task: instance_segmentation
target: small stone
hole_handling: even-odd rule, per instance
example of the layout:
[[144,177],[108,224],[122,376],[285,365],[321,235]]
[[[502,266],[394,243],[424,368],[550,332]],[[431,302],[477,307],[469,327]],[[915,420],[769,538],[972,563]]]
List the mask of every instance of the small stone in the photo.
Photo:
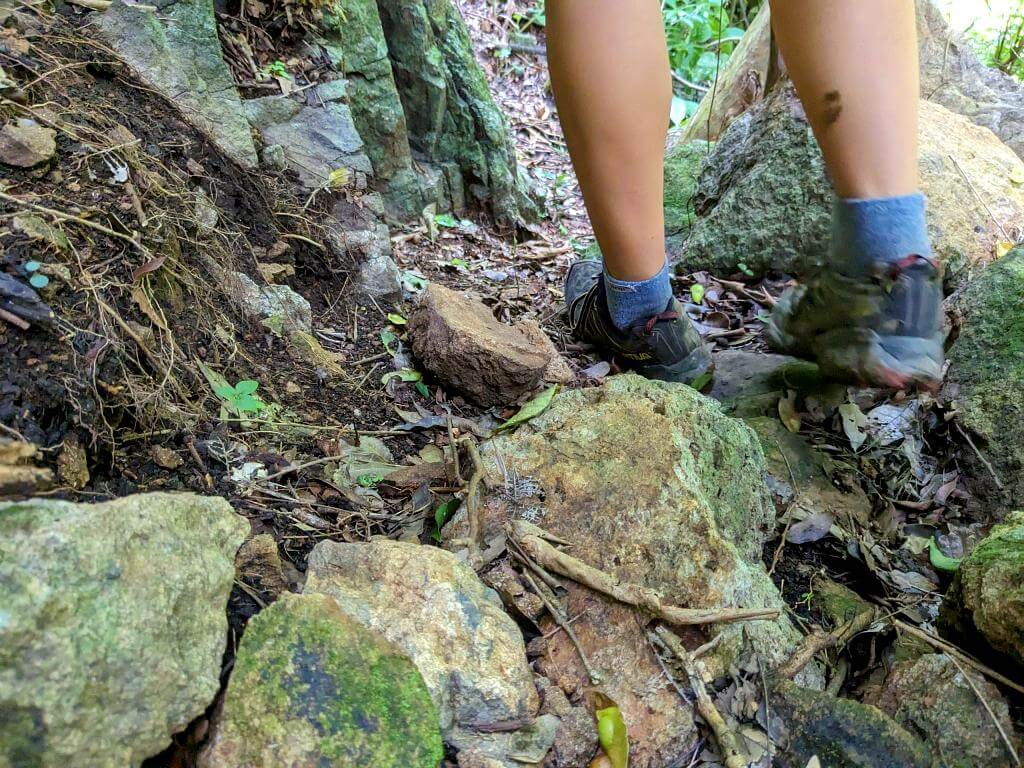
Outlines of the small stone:
[[229,272],[224,274],[227,291],[241,306],[243,311],[251,317],[268,321],[279,326],[283,332],[303,332],[310,335],[312,328],[312,310],[308,301],[288,286],[284,285],[269,285],[261,287],[245,274],[240,272]]
[[154,445],[151,448],[151,453],[154,463],[165,469],[171,470],[175,470],[182,466],[183,460],[177,452],[164,446]]
[[90,477],[88,466],[88,458],[84,448],[75,434],[69,432],[65,438],[63,446],[57,460],[57,468],[58,478],[61,483],[77,490],[83,488],[89,483]]
[[195,191],[195,201],[194,214],[196,223],[200,230],[208,232],[213,231],[217,226],[219,219],[219,210],[206,193],[201,189],[197,188]]
[[324,594],[285,595],[253,618],[242,637],[221,711],[209,743],[200,757],[199,768],[237,768],[241,766],[288,766],[292,768],[348,768],[435,768],[444,756],[436,710],[416,667],[397,647],[343,613],[334,599]]
[[419,304],[409,319],[408,327],[414,353],[421,363],[446,385],[462,392],[483,406],[508,405],[539,387],[551,361],[550,352],[542,349],[521,330],[504,324],[495,319],[490,310],[480,302],[432,282],[424,291]]
[[284,148],[281,144],[272,144],[265,147],[262,152],[261,161],[266,168],[277,171],[283,171],[288,168],[288,163]]
[[982,701],[986,702],[1005,733],[1013,735],[1014,729],[1007,702],[998,689],[980,675],[959,667],[949,656],[942,654],[927,654],[914,661],[897,664],[889,674],[877,706],[910,732],[917,733],[927,740],[950,768],[970,768],[1010,764],[1010,757],[997,726]]
[[28,119],[20,119],[15,123],[7,123],[0,130],[0,162],[10,166],[32,168],[53,159],[56,152],[55,131]]

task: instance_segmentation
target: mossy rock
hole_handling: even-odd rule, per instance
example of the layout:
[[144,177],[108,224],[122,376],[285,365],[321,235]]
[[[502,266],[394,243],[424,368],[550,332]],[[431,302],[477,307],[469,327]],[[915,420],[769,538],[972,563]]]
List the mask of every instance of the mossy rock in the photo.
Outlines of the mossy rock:
[[1005,523],[997,526],[961,564],[942,605],[938,625],[945,634],[976,648],[979,633],[992,648],[1024,666],[1024,512],[1015,512],[1008,517]]
[[811,758],[817,756],[821,765],[830,768],[932,768],[932,758],[927,746],[876,707],[847,699],[838,698],[824,692],[801,688],[787,680],[776,687],[771,700],[772,713],[781,717],[787,731],[785,743],[775,758],[776,768],[805,768]]
[[702,165],[714,146],[712,142],[697,140],[685,142],[676,140],[670,136],[664,162],[664,200],[666,237],[685,239],[694,220],[693,197]]
[[[949,351],[950,368],[947,381],[947,391],[957,404],[959,422],[978,437],[978,447],[993,466],[989,469],[969,450],[963,452],[973,492],[996,508],[1007,511],[1024,506],[1024,248],[1017,248],[989,267],[974,281],[956,295],[956,304],[963,317],[960,335]],[[993,468],[1003,487],[999,488],[992,475]]]
[[332,597],[320,594],[302,595],[287,594],[252,619],[241,641],[223,707],[212,738],[199,763],[204,768],[269,768],[286,765],[294,768],[437,768],[443,756],[438,714],[416,667],[398,648],[345,615]]

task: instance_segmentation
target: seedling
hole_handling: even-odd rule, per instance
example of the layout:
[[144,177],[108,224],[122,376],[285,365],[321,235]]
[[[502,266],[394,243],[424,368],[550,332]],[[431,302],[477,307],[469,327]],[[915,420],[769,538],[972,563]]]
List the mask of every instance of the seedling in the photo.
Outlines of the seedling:
[[214,391],[228,409],[234,411],[240,418],[249,415],[255,415],[265,410],[268,406],[256,393],[260,383],[253,380],[242,380],[233,386],[229,384],[216,387]]

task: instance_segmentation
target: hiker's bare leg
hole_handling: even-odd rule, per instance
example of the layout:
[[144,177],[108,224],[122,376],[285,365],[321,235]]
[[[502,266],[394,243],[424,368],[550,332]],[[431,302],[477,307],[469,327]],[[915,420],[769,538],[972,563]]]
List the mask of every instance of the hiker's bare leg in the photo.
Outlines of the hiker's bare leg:
[[909,0],[771,0],[772,19],[778,45],[821,147],[837,196],[833,206],[831,243],[819,269],[811,269],[803,286],[786,293],[776,305],[766,336],[776,349],[815,359],[826,374],[871,384],[902,388],[917,385],[934,388],[940,383],[943,363],[941,268],[932,254],[926,224],[924,196],[919,192],[917,168],[918,70],[914,4]]
[[837,194],[843,198],[882,198],[915,193],[919,187],[917,167],[918,65],[914,3],[910,0],[771,0],[771,18],[779,48],[826,159]]
[[671,101],[671,76],[659,0],[547,0],[548,59],[552,84],[561,123],[590,217],[609,273],[620,280],[636,281],[649,279],[665,265],[663,210],[663,158]]

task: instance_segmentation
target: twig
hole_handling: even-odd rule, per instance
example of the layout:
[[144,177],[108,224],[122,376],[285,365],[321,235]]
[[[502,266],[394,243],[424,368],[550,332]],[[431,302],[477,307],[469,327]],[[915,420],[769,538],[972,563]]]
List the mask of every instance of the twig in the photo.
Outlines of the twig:
[[985,709],[999,733],[1015,765],[1020,768],[1021,764],[1020,758],[1011,740],[1005,730],[1002,724],[996,716],[988,702],[971,677],[953,655],[948,655],[951,660],[965,679]]
[[1024,693],[1024,686],[1012,680],[970,657],[954,645],[897,618],[893,623],[896,628],[907,632],[937,649],[951,656],[956,656],[960,661],[986,676],[1020,693]]
[[[111,6],[111,0],[68,0],[69,3],[83,7],[91,10],[100,11],[105,11]],[[131,4],[131,7],[150,12],[156,12],[157,8],[151,5]]]
[[999,490],[1003,490],[1004,486],[993,466],[984,456],[974,443],[967,432],[963,429],[957,421],[953,421],[954,425],[972,449],[976,455],[992,476],[995,483]]
[[795,476],[787,456],[780,443],[777,439],[775,443],[786,464],[791,480],[791,486],[793,490],[793,498],[787,508],[787,516],[786,521],[779,544],[774,552],[771,564],[767,574],[772,576],[784,549],[788,534],[793,521],[793,510],[799,490],[799,487],[796,481]]
[[0,191],[0,200],[5,200],[14,204],[49,215],[62,220],[74,222],[129,243],[139,250],[144,255],[149,256],[149,252],[143,244],[131,237],[105,226],[84,218],[25,201]]
[[326,248],[323,244],[304,236],[293,233],[284,233],[279,236],[283,239],[291,239],[300,241],[315,247],[322,251],[326,251]]
[[740,747],[736,733],[728,726],[709,695],[702,676],[699,661],[694,660],[678,637],[666,627],[658,626],[655,630],[656,634],[680,661],[687,675],[696,699],[697,710],[710,728],[722,754],[726,768],[747,768],[748,762],[743,751]]
[[451,452],[454,471],[454,477],[460,486],[464,483],[461,473],[461,468],[458,449],[458,445],[454,435],[454,429],[452,419],[449,415],[446,421],[449,443],[448,447]]
[[759,619],[776,619],[779,614],[779,610],[766,608],[752,609],[689,609],[664,604],[662,595],[655,590],[636,584],[620,582],[614,577],[559,550],[534,533],[540,529],[520,521],[514,521],[511,525],[511,536],[527,554],[541,566],[621,602],[645,610],[669,623],[677,625],[697,625]]
[[776,670],[777,679],[791,679],[804,669],[818,652],[846,643],[856,635],[869,627],[877,619],[877,613],[874,608],[869,608],[835,629],[828,633],[817,631],[805,637],[803,644],[791,657],[788,661]]
[[988,204],[982,197],[962,167],[952,153],[948,155],[968,185],[972,192],[984,208],[1003,236],[1006,241],[1013,242],[1013,238],[1011,238],[1002,224],[995,216]]
[[524,571],[523,575],[533,590],[539,597],[558,626],[564,631],[577,650],[583,665],[592,684],[597,685],[601,683],[601,677],[593,667],[584,651],[580,642],[568,620],[563,616],[559,608],[551,602],[529,572]]
[[30,323],[16,315],[3,309],[0,309],[0,319],[5,321],[24,331],[30,328]]
[[334,461],[341,461],[348,457],[344,455],[338,455],[319,458],[295,465],[291,465],[279,471],[262,478],[261,481],[269,481],[300,470]]
[[466,500],[468,529],[468,546],[471,566],[476,564],[484,549],[484,525],[482,508],[478,496],[478,489],[484,473],[483,465],[475,442],[469,436],[459,439],[459,445],[464,445],[471,459],[474,469],[467,486]]
[[706,93],[710,90],[709,87],[705,86],[689,81],[673,70],[672,73],[672,77],[675,81],[684,86],[700,93]]

